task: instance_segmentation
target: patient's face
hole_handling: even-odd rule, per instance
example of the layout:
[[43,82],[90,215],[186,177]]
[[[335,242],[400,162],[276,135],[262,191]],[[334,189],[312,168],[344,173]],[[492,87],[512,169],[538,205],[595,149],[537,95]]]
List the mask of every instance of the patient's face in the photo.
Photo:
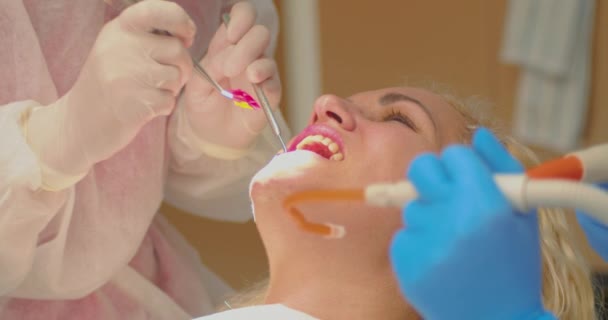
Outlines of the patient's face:
[[439,96],[423,89],[397,87],[359,93],[347,98],[325,95],[316,100],[310,122],[310,126],[289,142],[287,153],[279,155],[253,179],[251,190],[257,224],[271,259],[274,250],[288,252],[291,242],[311,243],[310,249],[314,249],[314,243],[325,242],[324,249],[336,246],[342,251],[351,244],[360,253],[362,245],[377,253],[386,253],[377,246],[388,246],[391,236],[401,225],[400,210],[371,208],[357,203],[343,203],[302,206],[301,210],[308,219],[318,222],[332,222],[346,226],[347,236],[341,240],[328,240],[301,232],[280,205],[285,196],[294,192],[311,189],[340,188],[354,188],[377,182],[389,182],[403,179],[409,164],[416,155],[425,152],[438,152],[448,144],[457,142],[457,138],[463,129],[463,121],[459,113]]

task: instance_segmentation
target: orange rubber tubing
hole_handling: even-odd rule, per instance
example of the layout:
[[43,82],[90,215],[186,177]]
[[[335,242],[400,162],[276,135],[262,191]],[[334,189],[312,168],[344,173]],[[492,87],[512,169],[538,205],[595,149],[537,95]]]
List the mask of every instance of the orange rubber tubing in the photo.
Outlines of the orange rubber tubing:
[[[305,217],[295,206],[299,204],[309,202],[336,201],[365,201],[364,189],[346,189],[342,190],[335,189],[331,190],[313,190],[298,192],[288,196],[283,203],[284,207],[296,221],[302,230],[324,236],[329,236],[331,233],[331,226],[323,223],[315,223],[308,220]],[[575,156],[566,156],[564,157],[552,160],[543,163],[526,171],[526,175],[532,179],[548,179],[553,178],[575,180],[580,181],[583,176],[583,163]]]
[[316,190],[304,191],[292,194],[285,199],[283,204],[285,208],[297,222],[302,230],[324,236],[330,236],[332,228],[327,224],[310,222],[296,207],[296,205],[305,202],[336,201],[364,201],[364,190],[360,189],[348,189],[344,190]]

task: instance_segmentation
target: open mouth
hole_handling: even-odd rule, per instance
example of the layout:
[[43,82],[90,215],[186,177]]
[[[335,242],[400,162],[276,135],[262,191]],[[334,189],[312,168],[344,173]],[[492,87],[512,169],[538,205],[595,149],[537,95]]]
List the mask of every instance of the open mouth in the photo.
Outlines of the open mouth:
[[293,140],[288,149],[288,151],[305,150],[313,152],[329,160],[340,161],[344,159],[343,144],[341,138],[335,130],[326,126],[320,125],[315,125],[307,128]]

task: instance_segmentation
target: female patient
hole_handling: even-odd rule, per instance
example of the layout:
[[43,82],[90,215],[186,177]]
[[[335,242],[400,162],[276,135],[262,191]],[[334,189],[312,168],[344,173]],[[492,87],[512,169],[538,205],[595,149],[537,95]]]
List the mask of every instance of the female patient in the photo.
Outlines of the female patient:
[[[416,88],[390,88],[360,93],[345,99],[330,95],[321,96],[315,104],[310,126],[290,142],[288,153],[277,156],[253,178],[250,191],[256,222],[267,252],[270,266],[270,277],[267,287],[257,294],[261,299],[254,303],[262,306],[230,310],[208,318],[215,319],[262,316],[295,319],[417,319],[422,317],[400,292],[389,258],[391,239],[402,224],[400,210],[373,208],[356,203],[314,204],[299,207],[307,218],[314,221],[338,223],[345,226],[347,231],[343,239],[328,239],[301,231],[283,208],[282,201],[286,196],[298,191],[323,188],[345,188],[401,179],[410,163],[418,154],[427,152],[438,153],[449,144],[468,143],[473,135],[471,128],[482,124],[467,112],[464,105],[451,97]],[[542,240],[542,292],[534,293],[540,306],[560,319],[594,319],[593,298],[588,271],[574,247],[562,213],[540,214],[540,233]],[[531,161],[522,147],[505,138],[502,142],[523,162]],[[318,140],[327,147],[319,147]]]

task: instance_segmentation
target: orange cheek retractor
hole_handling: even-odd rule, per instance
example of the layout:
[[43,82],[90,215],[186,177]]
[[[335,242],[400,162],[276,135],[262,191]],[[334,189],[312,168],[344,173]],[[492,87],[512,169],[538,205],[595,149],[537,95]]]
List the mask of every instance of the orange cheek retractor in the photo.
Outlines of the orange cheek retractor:
[[[518,211],[525,213],[530,212],[532,208],[543,207],[567,207],[579,209],[608,225],[608,193],[587,183],[608,182],[608,144],[604,144],[567,155],[563,157],[546,162],[527,170],[525,174],[509,175],[495,175],[495,181],[506,197]],[[416,190],[409,181],[401,181],[396,183],[374,184],[361,188],[343,189],[310,190],[294,193],[285,198],[283,205],[285,209],[303,231],[329,238],[342,238],[346,232],[344,226],[328,223],[313,222],[308,220],[297,207],[303,203],[345,201],[358,201],[372,206],[402,208],[410,201],[417,197]]]

